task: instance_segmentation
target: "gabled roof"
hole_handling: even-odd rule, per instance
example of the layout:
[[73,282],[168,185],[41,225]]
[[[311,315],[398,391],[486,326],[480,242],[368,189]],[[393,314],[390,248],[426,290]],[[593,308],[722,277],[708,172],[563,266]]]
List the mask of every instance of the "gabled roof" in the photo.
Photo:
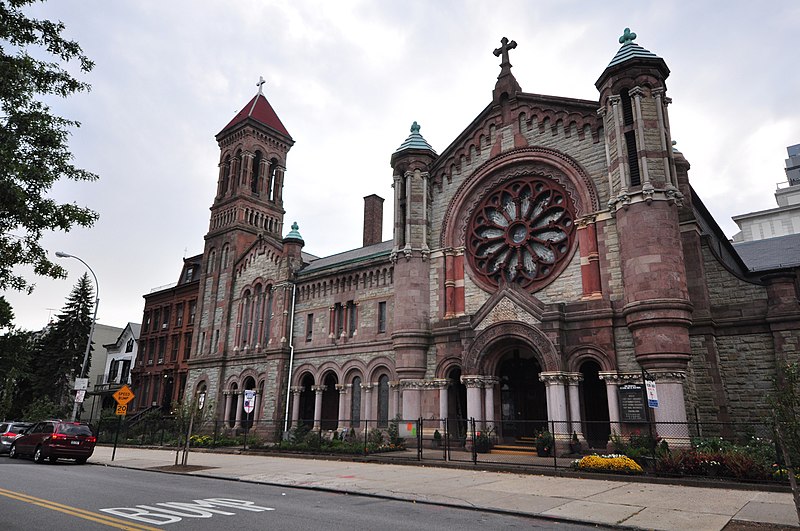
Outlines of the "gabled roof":
[[393,240],[388,240],[383,242],[347,251],[326,257],[316,259],[302,269],[298,274],[300,276],[352,263],[364,261],[384,255],[388,257],[393,246]]
[[734,243],[733,246],[748,268],[755,272],[788,268],[800,266],[800,234],[789,235],[752,241]]
[[290,135],[273,109],[263,94],[260,93],[255,95],[242,110],[222,129],[218,135],[239,124],[250,118],[262,124],[291,139]]

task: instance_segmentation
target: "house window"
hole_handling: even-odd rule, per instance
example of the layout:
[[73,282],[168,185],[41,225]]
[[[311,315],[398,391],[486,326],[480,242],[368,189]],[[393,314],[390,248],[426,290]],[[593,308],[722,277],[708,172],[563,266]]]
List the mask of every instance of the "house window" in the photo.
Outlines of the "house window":
[[149,311],[145,312],[143,321],[144,325],[142,331],[146,333],[147,332],[149,331],[151,320],[151,315]]
[[194,272],[194,268],[193,266],[189,266],[186,270],[184,281],[186,283],[190,282],[193,280]]
[[183,359],[187,361],[190,357],[191,346],[192,334],[191,332],[184,334],[184,346]]
[[108,373],[106,383],[119,383],[119,380],[117,380],[118,371],[119,367],[119,360],[116,359],[111,362]]
[[145,364],[146,358],[146,352],[148,351],[147,346],[147,342],[143,341],[141,347],[141,348],[140,356],[138,356],[138,363],[140,366]]
[[153,365],[154,360],[155,348],[155,340],[151,339],[149,342],[148,356],[147,360],[147,364],[149,365]]
[[213,338],[212,342],[210,346],[210,352],[218,352],[219,350],[219,329],[215,329],[214,331]]
[[192,300],[189,304],[189,324],[194,324],[195,320],[196,310],[197,303],[196,300]]
[[130,338],[127,343],[126,346],[125,352],[128,353],[132,352],[133,351],[134,343],[134,339],[132,338]]
[[158,359],[157,363],[161,365],[164,361],[164,358],[166,350],[166,337],[161,337],[158,341]]
[[153,331],[157,331],[161,321],[161,313],[160,309],[158,309],[153,312]]
[[180,328],[183,324],[184,312],[184,303],[180,303],[176,305],[175,320],[175,326]]
[[334,314],[336,337],[338,338],[342,336],[344,329],[344,306],[340,303],[336,303],[334,307]]
[[386,303],[387,302],[383,301],[378,303],[378,333],[386,333]]
[[179,345],[179,341],[180,337],[177,333],[172,336],[172,340],[171,351],[170,361],[173,362],[177,361],[178,355]]
[[307,315],[306,326],[306,341],[308,342],[312,341],[313,331],[313,314],[309,314]]
[[161,329],[163,330],[168,328],[169,327],[170,315],[170,309],[171,308],[167,307],[163,309],[163,317],[161,325]]
[[125,384],[130,383],[130,374],[131,360],[123,360],[122,369],[119,382]]

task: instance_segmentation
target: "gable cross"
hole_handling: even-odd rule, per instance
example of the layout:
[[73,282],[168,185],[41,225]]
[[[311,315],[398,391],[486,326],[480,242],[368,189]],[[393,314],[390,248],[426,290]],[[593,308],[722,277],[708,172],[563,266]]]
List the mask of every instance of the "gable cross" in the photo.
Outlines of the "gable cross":
[[508,54],[509,50],[513,49],[517,47],[517,43],[513,40],[509,41],[505,36],[501,40],[501,46],[493,51],[493,54],[498,57],[502,55],[501,67],[505,68],[511,66]]
[[257,85],[258,89],[258,94],[261,95],[263,94],[262,89],[262,88],[265,83],[263,76],[261,76],[260,75],[259,80],[256,85]]

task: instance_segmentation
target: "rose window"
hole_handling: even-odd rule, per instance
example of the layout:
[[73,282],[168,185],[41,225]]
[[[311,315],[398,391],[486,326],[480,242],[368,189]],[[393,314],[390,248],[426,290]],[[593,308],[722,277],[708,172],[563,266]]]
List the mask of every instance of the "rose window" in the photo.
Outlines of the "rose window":
[[574,208],[567,192],[555,181],[541,177],[525,176],[508,181],[498,186],[480,202],[471,218],[466,239],[469,259],[473,269],[480,278],[495,287],[508,283],[514,283],[524,288],[536,289],[544,285],[554,272],[562,268],[572,246],[574,231]]

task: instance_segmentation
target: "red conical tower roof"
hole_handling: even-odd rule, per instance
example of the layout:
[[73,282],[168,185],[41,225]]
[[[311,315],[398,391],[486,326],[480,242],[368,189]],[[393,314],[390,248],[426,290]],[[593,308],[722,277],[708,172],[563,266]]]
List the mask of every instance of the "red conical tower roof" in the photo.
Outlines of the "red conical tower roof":
[[250,118],[266,126],[287,137],[291,140],[291,136],[264,95],[259,91],[248,103],[220,132],[220,134],[249,118]]

